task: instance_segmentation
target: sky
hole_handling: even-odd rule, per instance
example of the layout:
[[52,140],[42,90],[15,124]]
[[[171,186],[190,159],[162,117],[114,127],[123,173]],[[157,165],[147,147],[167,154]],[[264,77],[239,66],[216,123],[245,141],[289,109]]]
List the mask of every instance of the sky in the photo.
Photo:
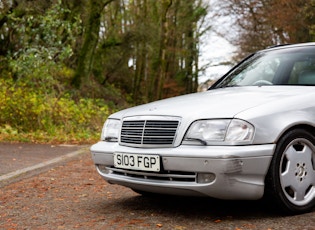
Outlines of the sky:
[[212,16],[216,14],[215,10],[220,11],[220,1],[216,0],[204,0],[206,4],[209,4],[211,10],[206,17],[206,20],[208,23],[207,27],[209,24],[213,27],[209,31],[201,37],[200,48],[199,67],[206,66],[206,70],[202,73],[199,74],[199,83],[202,83],[210,79],[217,79],[227,72],[232,66],[219,65],[222,63],[230,61],[232,56],[236,49],[233,45],[221,36],[220,36],[214,31],[217,31],[223,34],[232,32],[232,20],[228,17],[219,17]]
[[200,67],[207,66],[205,72],[199,75],[199,83],[203,83],[209,79],[217,79],[228,71],[232,66],[220,65],[222,63],[230,61],[234,51],[237,49],[226,40],[219,36],[214,33],[209,33],[209,35],[203,38],[202,44],[200,47],[200,52],[199,63]]

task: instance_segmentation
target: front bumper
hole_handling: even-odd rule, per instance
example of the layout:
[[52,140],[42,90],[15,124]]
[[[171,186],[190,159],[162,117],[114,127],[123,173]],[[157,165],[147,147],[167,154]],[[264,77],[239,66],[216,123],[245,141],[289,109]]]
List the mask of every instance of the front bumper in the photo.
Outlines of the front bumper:
[[[108,182],[125,186],[135,190],[157,193],[197,196],[208,196],[221,199],[242,199],[251,200],[260,199],[264,193],[264,182],[275,147],[275,144],[244,146],[195,146],[183,145],[176,148],[136,148],[121,146],[117,143],[113,143],[100,141],[91,147],[91,154],[99,174]],[[113,152],[136,154],[158,154],[161,158],[161,164],[166,174],[160,175],[156,173],[138,172],[132,172],[125,170],[115,170],[114,165]],[[179,172],[195,179],[183,180],[173,180],[174,172]]]

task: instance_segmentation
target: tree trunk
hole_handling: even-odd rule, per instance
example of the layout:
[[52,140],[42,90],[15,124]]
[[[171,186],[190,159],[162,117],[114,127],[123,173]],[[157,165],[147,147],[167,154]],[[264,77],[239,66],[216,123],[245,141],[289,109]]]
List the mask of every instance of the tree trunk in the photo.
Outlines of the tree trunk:
[[87,12],[86,12],[88,16],[85,25],[84,39],[81,51],[80,51],[78,59],[78,63],[76,71],[72,80],[72,85],[79,89],[83,80],[88,78],[90,74],[93,63],[93,58],[95,51],[95,49],[98,43],[99,37],[100,22],[101,18],[101,14],[105,6],[115,0],[99,1],[101,0],[90,0],[87,4]]

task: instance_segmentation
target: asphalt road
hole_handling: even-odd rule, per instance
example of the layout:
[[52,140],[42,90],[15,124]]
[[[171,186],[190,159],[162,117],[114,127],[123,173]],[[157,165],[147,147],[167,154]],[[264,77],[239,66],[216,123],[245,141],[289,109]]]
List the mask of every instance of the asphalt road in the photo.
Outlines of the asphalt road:
[[[205,198],[171,197],[164,196],[144,197],[127,188],[115,185],[111,185],[102,180],[96,172],[88,150],[79,146],[67,150],[66,146],[61,146],[60,151],[54,152],[60,147],[38,146],[34,145],[20,148],[22,146],[6,147],[15,149],[19,157],[24,152],[46,154],[51,150],[56,158],[42,158],[42,162],[49,162],[53,159],[66,155],[70,156],[39,169],[34,169],[35,173],[26,173],[28,176],[18,176],[18,180],[11,178],[0,188],[0,229],[174,229],[178,230],[189,229],[212,229],[243,230],[252,229],[259,230],[263,229],[268,230],[282,229],[315,230],[315,211],[310,213],[296,216],[285,216],[275,211],[274,204],[268,203],[263,200],[257,201],[224,201]],[[3,164],[3,149],[1,148],[0,156],[1,160],[1,171]],[[14,156],[12,161],[16,162],[18,158]],[[30,167],[26,159],[27,167]],[[38,166],[38,161],[34,161]]]
[[87,149],[89,146],[75,145],[54,145],[42,144],[20,143],[0,143],[0,187],[8,183],[11,183],[20,179],[43,171],[47,168],[51,167],[57,163],[64,161],[80,153],[83,149]]

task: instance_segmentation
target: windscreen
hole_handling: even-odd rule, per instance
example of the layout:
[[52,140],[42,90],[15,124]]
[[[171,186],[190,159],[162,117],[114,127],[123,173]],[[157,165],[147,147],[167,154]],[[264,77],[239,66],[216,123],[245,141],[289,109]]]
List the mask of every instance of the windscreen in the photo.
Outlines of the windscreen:
[[246,59],[229,73],[226,77],[222,79],[216,84],[214,88],[219,88],[239,86],[261,86],[284,85],[315,85],[315,48],[312,46],[304,46],[306,47],[292,48],[285,48],[277,50],[262,51],[255,54]]

